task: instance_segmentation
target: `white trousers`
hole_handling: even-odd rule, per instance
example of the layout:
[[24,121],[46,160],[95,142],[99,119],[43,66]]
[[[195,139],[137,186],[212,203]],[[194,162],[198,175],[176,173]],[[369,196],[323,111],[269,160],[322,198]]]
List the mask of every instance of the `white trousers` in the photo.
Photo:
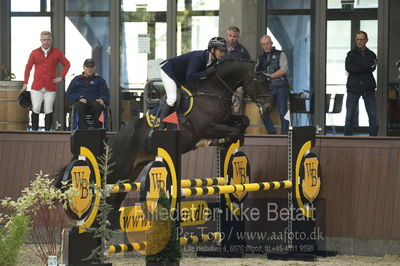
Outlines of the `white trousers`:
[[177,98],[177,86],[174,80],[169,77],[163,70],[164,69],[160,69],[161,77],[166,93],[167,97],[166,101],[168,105],[172,107],[175,103]]
[[33,112],[37,114],[39,114],[41,109],[42,102],[44,101],[44,112],[45,114],[49,114],[53,112],[53,108],[56,95],[56,91],[50,91],[46,90],[43,86],[43,88],[39,90],[31,90],[32,111]]

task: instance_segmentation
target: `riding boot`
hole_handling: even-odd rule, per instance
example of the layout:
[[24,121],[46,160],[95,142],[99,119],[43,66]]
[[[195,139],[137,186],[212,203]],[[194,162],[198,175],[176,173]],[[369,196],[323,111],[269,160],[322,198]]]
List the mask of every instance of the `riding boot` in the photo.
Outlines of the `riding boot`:
[[32,130],[33,130],[37,131],[38,130],[39,118],[39,114],[37,114],[33,112],[32,111],[31,116]]
[[159,116],[160,120],[160,128],[161,130],[165,128],[165,122],[163,122],[163,119],[171,113],[172,107],[170,106],[166,103],[164,103],[164,104],[160,106]]
[[45,117],[45,129],[46,131],[50,131],[52,126],[52,113],[48,113],[50,114],[46,114]]

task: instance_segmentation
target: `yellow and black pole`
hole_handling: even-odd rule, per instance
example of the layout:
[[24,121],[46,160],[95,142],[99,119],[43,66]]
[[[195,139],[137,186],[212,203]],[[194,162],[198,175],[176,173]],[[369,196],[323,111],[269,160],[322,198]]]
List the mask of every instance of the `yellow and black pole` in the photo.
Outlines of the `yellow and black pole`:
[[263,182],[257,183],[253,183],[233,185],[226,185],[208,186],[185,188],[181,188],[181,196],[199,196],[203,195],[224,194],[229,194],[237,192],[249,192],[269,190],[288,189],[292,187],[292,182],[288,180],[283,181]]

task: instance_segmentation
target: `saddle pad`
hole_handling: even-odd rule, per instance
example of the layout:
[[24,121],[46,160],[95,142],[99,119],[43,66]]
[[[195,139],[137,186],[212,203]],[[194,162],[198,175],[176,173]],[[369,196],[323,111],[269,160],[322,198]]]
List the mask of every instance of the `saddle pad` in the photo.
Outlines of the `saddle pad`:
[[153,127],[155,128],[160,126],[160,118],[157,116],[160,106],[155,106],[155,107],[151,109],[146,112],[146,120],[148,124],[149,127]]
[[[183,86],[182,85],[178,91],[180,95],[179,96],[179,105],[180,112],[181,114],[182,112],[185,117],[190,112],[193,106],[193,104],[194,98],[193,98],[191,93],[188,89]],[[146,119],[149,126],[150,127],[159,127],[161,121],[159,117],[157,116],[160,106],[156,106],[150,110],[149,109],[146,113]]]

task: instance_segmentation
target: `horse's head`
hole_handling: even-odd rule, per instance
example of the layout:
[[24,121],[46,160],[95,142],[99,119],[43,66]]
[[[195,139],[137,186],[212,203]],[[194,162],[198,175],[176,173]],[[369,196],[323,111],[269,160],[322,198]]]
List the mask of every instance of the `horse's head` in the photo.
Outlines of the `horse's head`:
[[225,58],[218,62],[215,66],[215,75],[212,81],[216,83],[214,88],[222,88],[227,93],[233,94],[236,88],[243,86],[245,93],[250,99],[250,100],[258,105],[262,114],[268,114],[272,106],[272,98],[270,90],[270,79],[262,72],[254,73],[254,61],[237,59]]
[[261,72],[256,72],[251,75],[245,80],[243,84],[245,91],[245,95],[249,98],[251,102],[256,103],[260,109],[261,114],[269,114],[271,110],[273,105],[271,92],[270,87],[271,80],[265,73]]

